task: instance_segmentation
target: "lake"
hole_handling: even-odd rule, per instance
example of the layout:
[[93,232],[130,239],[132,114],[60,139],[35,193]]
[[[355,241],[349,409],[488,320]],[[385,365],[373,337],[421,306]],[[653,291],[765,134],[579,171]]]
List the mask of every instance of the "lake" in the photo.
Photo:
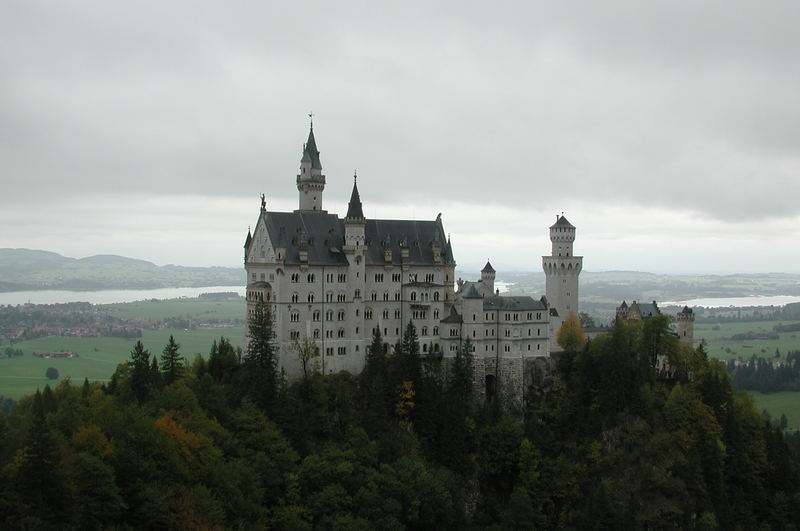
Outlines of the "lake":
[[242,286],[209,286],[207,287],[168,288],[140,290],[110,290],[88,291],[47,290],[39,291],[21,291],[0,293],[0,305],[16,305],[28,303],[39,304],[52,304],[74,302],[88,302],[94,304],[106,304],[130,302],[153,299],[195,298],[204,293],[235,292],[244,297],[246,289]]
[[759,306],[782,306],[791,303],[800,302],[800,296],[793,296],[779,295],[777,296],[760,296],[738,297],[706,298],[702,298],[679,301],[674,301],[659,303],[660,306],[690,306],[688,307],[700,306],[708,308]]

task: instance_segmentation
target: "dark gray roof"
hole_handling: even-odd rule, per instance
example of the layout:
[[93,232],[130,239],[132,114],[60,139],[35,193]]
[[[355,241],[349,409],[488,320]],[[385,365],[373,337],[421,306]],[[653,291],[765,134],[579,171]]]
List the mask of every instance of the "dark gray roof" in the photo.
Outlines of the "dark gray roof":
[[277,246],[286,248],[285,263],[290,264],[300,264],[299,251],[301,247],[308,249],[308,264],[319,265],[344,265],[348,263],[346,257],[340,250],[344,241],[343,224],[336,215],[317,212],[269,212],[266,216],[266,224],[270,238]]
[[687,306],[684,306],[683,310],[679,313],[688,314],[694,313],[693,312],[693,310]]
[[[269,212],[264,216],[270,238],[276,246],[286,248],[285,264],[299,264],[299,250],[302,246],[308,249],[308,265],[346,265],[348,262],[341,250],[344,245],[344,221],[336,215],[317,212],[294,211],[296,212]],[[434,264],[434,246],[439,245],[444,263],[454,263],[447,250],[441,221],[389,220],[366,220],[365,231],[367,249],[366,258],[367,265]],[[384,249],[392,250],[391,262],[385,262]],[[401,250],[402,246],[408,248],[408,258],[403,260]]]
[[562,226],[575,228],[574,227],[574,226],[567,220],[565,216],[561,215],[562,216],[557,216],[557,220],[555,224],[550,227],[551,228]]
[[264,281],[257,281],[247,285],[247,288],[266,288],[271,287],[271,283]]
[[322,168],[318,150],[316,144],[312,126],[309,133],[308,139],[305,145],[301,162],[312,162],[312,168],[321,170]]
[[476,289],[474,284],[470,284],[461,298],[470,299],[482,298],[482,296]]
[[496,310],[501,311],[505,310],[514,311],[537,310],[546,310],[548,306],[541,300],[536,300],[529,296],[506,296],[493,295],[484,298],[483,305],[483,310]]
[[[367,264],[390,264],[384,260],[384,249],[392,250],[392,264],[397,265],[402,263],[415,264],[434,264],[433,246],[438,243],[441,249],[442,258],[444,263],[453,263],[453,258],[447,250],[447,246],[442,243],[445,239],[441,222],[433,221],[399,220],[367,220],[365,230],[367,250]],[[406,260],[401,260],[401,249],[404,247],[408,248],[409,256]]]
[[453,324],[462,323],[463,321],[462,316],[457,313],[455,307],[451,307],[450,314],[446,318],[441,320],[441,323]]
[[246,249],[248,248],[252,240],[252,237],[250,229],[248,227],[248,231],[244,247]]
[[363,219],[364,217],[360,196],[358,191],[357,184],[354,179],[354,182],[350,200],[349,203],[346,218],[355,219]]
[[655,301],[651,303],[638,303],[639,312],[642,318],[646,318],[651,316],[660,315],[661,313]]
[[487,262],[483,269],[482,268],[481,272],[495,273],[496,272],[494,268],[493,268],[488,260],[487,261]]

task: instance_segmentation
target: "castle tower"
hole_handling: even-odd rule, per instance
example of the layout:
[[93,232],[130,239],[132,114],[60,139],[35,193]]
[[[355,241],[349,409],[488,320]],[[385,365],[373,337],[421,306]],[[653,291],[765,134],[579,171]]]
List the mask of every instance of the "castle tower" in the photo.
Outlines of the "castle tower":
[[325,177],[322,173],[322,168],[315,140],[312,121],[307,143],[305,143],[300,167],[300,172],[297,176],[297,186],[299,193],[299,211],[326,212],[322,210],[322,196],[325,186]]
[[573,245],[575,238],[575,227],[562,215],[557,217],[556,221],[550,228],[550,238],[552,245],[551,255],[542,257],[543,267],[546,279],[546,296],[550,306],[556,309],[559,317],[553,319],[553,333],[557,332],[568,313],[573,312],[577,314],[579,310],[578,278],[582,268],[582,257],[573,255]]
[[686,343],[691,346],[693,343],[693,330],[695,317],[693,313],[693,310],[685,306],[682,311],[676,315],[677,331],[680,341]]
[[487,263],[481,271],[481,283],[483,286],[483,294],[489,296],[494,295],[494,287],[496,272],[487,259]]

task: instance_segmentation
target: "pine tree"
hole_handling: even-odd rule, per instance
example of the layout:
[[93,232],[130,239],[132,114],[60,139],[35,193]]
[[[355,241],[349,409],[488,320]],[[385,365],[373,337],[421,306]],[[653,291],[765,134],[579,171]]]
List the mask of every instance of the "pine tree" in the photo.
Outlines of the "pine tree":
[[256,305],[248,321],[248,330],[249,334],[245,360],[246,379],[248,382],[247,393],[262,410],[269,411],[275,400],[278,386],[277,355],[271,310],[265,302],[259,301]]
[[182,376],[184,369],[184,359],[179,353],[180,345],[175,342],[173,335],[170,335],[169,340],[163,351],[161,359],[161,368],[163,379],[165,385],[170,385],[176,381]]
[[130,360],[131,371],[130,384],[131,390],[139,403],[143,403],[147,399],[150,390],[151,380],[150,352],[144,348],[142,342],[138,340],[131,353],[131,362]]

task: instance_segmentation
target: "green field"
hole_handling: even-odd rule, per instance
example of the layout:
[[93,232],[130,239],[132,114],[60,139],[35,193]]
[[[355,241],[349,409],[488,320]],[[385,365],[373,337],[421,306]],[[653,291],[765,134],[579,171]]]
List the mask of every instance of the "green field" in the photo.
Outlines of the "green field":
[[142,301],[109,305],[104,306],[112,310],[113,314],[124,319],[142,319],[159,320],[172,317],[186,317],[220,319],[232,320],[245,318],[245,300],[242,296],[238,298],[221,300],[193,298]]
[[[102,381],[109,379],[118,364],[127,360],[136,341],[117,338],[104,337],[98,338],[80,338],[55,336],[16,343],[14,349],[22,349],[25,355],[18,358],[0,359],[0,395],[15,399],[34,392],[50,382],[44,377],[47,367],[54,367],[59,370],[60,380],[69,377],[75,383],[81,383],[85,378]],[[233,328],[187,330],[179,329],[145,330],[141,339],[146,348],[159,356],[171,333],[181,345],[180,352],[187,360],[192,360],[198,352],[207,356],[213,341],[221,336],[228,338],[234,346],[242,346],[244,342],[244,326]],[[31,354],[36,351],[74,351],[80,357],[65,359],[39,359]]]
[[721,323],[718,330],[713,330],[711,324],[696,324],[694,335],[696,345],[702,339],[706,339],[706,344],[708,355],[722,360],[733,359],[748,359],[754,355],[765,357],[771,357],[778,348],[783,355],[792,350],[800,350],[800,332],[780,333],[778,339],[762,339],[734,340],[726,339],[735,334],[750,332],[760,333],[772,331],[774,325],[795,323],[798,321],[756,321],[746,322]]
[[767,394],[755,392],[750,392],[755,398],[758,411],[767,410],[773,419],[778,419],[781,414],[785,414],[788,421],[788,429],[795,430],[800,429],[800,392],[787,391]]

